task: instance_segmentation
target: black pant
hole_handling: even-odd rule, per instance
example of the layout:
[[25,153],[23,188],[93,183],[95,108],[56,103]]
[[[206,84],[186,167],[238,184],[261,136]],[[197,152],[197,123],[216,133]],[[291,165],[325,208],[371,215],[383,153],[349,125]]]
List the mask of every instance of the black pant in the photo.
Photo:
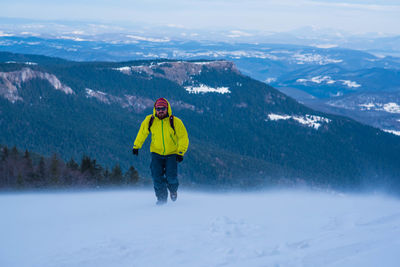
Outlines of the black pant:
[[158,200],[163,201],[167,201],[168,194],[167,187],[170,193],[177,191],[179,184],[177,177],[177,163],[175,154],[163,156],[153,152],[152,154],[151,169],[152,176],[153,180],[155,193]]

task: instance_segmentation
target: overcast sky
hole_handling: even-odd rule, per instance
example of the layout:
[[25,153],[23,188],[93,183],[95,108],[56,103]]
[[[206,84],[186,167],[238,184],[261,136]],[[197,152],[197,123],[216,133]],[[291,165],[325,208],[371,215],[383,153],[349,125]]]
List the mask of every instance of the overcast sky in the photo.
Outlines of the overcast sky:
[[272,31],[287,31],[306,26],[314,26],[322,28],[334,28],[356,33],[375,32],[394,34],[400,34],[400,0],[384,0],[380,1],[364,0],[331,0],[241,0],[142,0],[138,1],[118,0],[39,0],[32,1],[27,0],[0,0],[0,17],[26,18],[52,20],[81,20],[96,21],[102,23],[113,23],[130,22],[193,28],[224,28],[244,30],[248,29]]

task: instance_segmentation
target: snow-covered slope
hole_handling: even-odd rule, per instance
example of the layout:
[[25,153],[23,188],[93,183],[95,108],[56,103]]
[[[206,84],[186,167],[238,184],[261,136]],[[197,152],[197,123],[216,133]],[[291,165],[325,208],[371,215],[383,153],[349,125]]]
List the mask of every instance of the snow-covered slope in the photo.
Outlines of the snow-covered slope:
[[[13,103],[17,101],[24,101],[18,94],[18,89],[21,89],[21,84],[26,82],[30,80],[36,79],[47,80],[54,88],[54,89],[62,91],[66,94],[74,94],[74,91],[69,87],[60,82],[60,81],[55,75],[38,71],[35,71],[29,68],[24,68],[20,71],[6,72],[0,72],[0,96],[4,97]],[[30,63],[30,65],[34,65],[36,63],[28,62],[24,64]]]
[[157,207],[152,191],[111,191],[109,192],[77,193],[8,194],[0,195],[0,266],[219,266],[397,266],[400,261],[400,201],[379,195],[348,195],[327,193],[288,191],[218,194],[181,191],[177,202]]

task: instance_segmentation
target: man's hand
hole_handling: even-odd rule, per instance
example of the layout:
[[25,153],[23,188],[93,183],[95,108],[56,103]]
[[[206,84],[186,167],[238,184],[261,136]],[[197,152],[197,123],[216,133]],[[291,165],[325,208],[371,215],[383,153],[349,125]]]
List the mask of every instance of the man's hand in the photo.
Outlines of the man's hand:
[[180,163],[181,162],[183,161],[183,156],[181,155],[176,155],[176,161]]
[[137,149],[133,148],[132,151],[133,155],[139,156],[138,155],[139,149]]

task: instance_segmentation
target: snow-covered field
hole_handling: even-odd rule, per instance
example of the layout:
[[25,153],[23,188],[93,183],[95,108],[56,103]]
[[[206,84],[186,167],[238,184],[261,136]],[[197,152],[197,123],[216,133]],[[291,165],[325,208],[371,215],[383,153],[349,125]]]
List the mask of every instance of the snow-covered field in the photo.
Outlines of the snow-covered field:
[[0,266],[8,267],[39,266],[186,266],[364,266],[400,267],[400,200],[382,195],[353,195],[299,191],[271,191],[252,193],[203,193],[180,190],[177,202],[156,207],[153,191],[126,190],[102,192],[0,194]]

